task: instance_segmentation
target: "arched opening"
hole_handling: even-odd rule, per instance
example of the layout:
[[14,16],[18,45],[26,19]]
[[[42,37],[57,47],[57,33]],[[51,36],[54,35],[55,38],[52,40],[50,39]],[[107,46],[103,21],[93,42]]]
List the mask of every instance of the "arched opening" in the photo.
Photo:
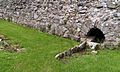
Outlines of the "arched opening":
[[88,32],[86,36],[88,38],[92,38],[91,41],[92,42],[103,43],[105,39],[104,33],[99,29],[96,27],[92,28],[88,31]]

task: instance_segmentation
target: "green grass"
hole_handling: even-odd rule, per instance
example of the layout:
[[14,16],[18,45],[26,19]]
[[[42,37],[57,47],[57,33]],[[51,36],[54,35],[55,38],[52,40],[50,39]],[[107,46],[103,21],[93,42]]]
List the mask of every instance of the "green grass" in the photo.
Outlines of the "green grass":
[[74,46],[74,45],[78,44],[77,42],[66,39],[61,38],[56,36],[50,35],[46,33],[43,33],[34,29],[32,29],[25,27],[20,26],[14,23],[12,23],[2,20],[0,20],[0,34],[4,34],[6,36],[10,39],[12,43],[18,43],[23,46],[24,46],[25,50],[26,48],[25,52],[17,53],[12,53],[1,51],[0,52],[0,72],[120,72],[120,51],[118,50],[104,50],[100,51],[98,55],[78,55],[68,58],[63,62],[63,61],[59,61],[54,58],[54,56],[58,53],[63,51],[69,48]]

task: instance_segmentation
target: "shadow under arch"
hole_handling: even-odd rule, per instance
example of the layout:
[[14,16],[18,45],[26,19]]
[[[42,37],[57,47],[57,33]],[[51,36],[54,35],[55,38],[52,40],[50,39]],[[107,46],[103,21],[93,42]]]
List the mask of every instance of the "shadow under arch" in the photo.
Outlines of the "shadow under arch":
[[87,33],[86,37],[88,38],[92,38],[91,42],[103,43],[105,39],[104,33],[98,28],[96,27],[94,27],[90,29]]

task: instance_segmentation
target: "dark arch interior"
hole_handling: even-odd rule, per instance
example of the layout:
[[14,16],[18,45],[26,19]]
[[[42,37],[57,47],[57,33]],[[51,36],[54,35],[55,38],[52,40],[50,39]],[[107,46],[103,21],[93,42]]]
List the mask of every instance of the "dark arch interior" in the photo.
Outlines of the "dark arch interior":
[[105,37],[102,31],[96,27],[92,28],[91,28],[87,34],[87,36],[86,34],[87,38],[92,38],[91,42],[103,43],[105,39]]

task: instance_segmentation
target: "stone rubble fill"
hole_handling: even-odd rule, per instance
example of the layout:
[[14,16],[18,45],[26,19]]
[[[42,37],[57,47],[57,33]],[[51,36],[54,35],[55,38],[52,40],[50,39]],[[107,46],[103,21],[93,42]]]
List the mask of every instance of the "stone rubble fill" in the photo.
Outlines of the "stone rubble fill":
[[89,31],[90,27],[91,29],[94,25],[98,27],[97,28],[101,29],[105,35],[106,39],[106,43],[108,40],[108,43],[111,42],[115,45],[119,43],[118,37],[120,37],[120,0],[0,0],[0,17],[1,19],[5,19],[9,21],[11,21],[28,26],[34,28],[36,28],[44,32],[46,32],[50,34],[54,34],[60,36],[72,39],[72,40],[81,41],[81,38],[84,38],[85,34]]

